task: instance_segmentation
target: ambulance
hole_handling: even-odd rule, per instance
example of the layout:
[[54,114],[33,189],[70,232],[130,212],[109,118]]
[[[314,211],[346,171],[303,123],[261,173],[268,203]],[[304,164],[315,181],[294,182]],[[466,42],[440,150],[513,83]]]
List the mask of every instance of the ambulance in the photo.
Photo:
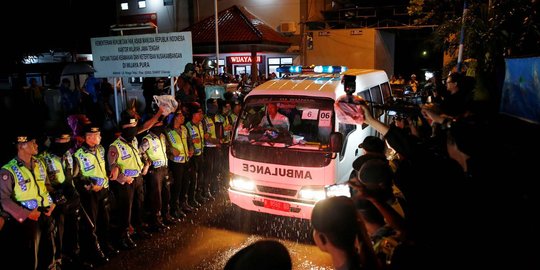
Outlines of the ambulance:
[[384,121],[385,114],[377,109],[375,105],[387,103],[391,98],[391,90],[387,75],[383,70],[351,69],[340,66],[318,66],[312,67],[288,66],[279,68],[278,72],[287,73],[281,78],[268,81],[252,90],[245,98],[242,111],[234,129],[229,154],[230,179],[228,193],[231,203],[243,209],[275,215],[306,219],[310,219],[315,202],[329,197],[342,195],[350,196],[350,190],[347,182],[353,175],[352,162],[363,153],[358,147],[365,137],[371,135],[379,135],[368,125],[346,123],[336,116],[335,103],[343,99],[360,97],[371,106],[374,115]]

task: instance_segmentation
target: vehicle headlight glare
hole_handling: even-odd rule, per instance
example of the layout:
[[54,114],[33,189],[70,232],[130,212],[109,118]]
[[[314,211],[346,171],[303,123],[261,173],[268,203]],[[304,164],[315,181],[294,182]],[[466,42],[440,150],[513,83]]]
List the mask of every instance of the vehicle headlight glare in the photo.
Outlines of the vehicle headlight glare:
[[237,177],[233,177],[231,181],[230,180],[230,185],[233,189],[234,188],[247,191],[254,191],[255,189],[255,184],[252,180],[245,178]]
[[333,185],[326,187],[326,196],[329,197],[342,196],[351,197],[350,188],[347,184],[335,184],[337,185]]
[[317,202],[326,198],[325,190],[322,187],[320,188],[307,187],[300,190],[299,195],[300,199],[315,201]]

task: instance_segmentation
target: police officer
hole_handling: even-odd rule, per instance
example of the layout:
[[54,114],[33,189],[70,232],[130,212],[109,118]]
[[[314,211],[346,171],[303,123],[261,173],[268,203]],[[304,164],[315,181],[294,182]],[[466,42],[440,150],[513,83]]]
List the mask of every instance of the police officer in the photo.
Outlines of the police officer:
[[228,102],[224,102],[222,108],[222,113],[224,121],[223,124],[223,137],[221,140],[222,147],[221,148],[220,164],[221,164],[220,170],[222,182],[221,185],[228,183],[229,167],[229,153],[230,145],[232,137],[232,130],[236,121],[238,116],[234,114],[232,104],[235,103]]
[[109,242],[110,237],[109,232],[110,207],[109,196],[109,180],[106,169],[105,154],[105,150],[101,144],[101,133],[100,128],[92,124],[88,124],[83,127],[84,142],[74,155],[74,161],[79,169],[77,176],[74,180],[77,189],[80,195],[82,207],[82,216],[88,233],[84,234],[87,243],[94,256],[91,256],[95,263],[99,264],[103,264],[109,261],[108,256],[115,256],[118,252]]
[[146,177],[146,183],[148,188],[147,197],[150,210],[150,227],[155,231],[163,230],[168,228],[163,223],[171,225],[177,221],[170,217],[169,212],[170,188],[170,182],[168,174],[168,162],[166,154],[167,150],[166,139],[163,122],[158,120],[143,138],[140,149],[143,154],[143,159],[145,159],[151,164]]
[[[125,249],[132,249],[137,246],[130,236],[129,231],[132,218],[132,211],[134,195],[143,196],[143,182],[142,175],[146,174],[148,167],[142,161],[136,137],[137,131],[137,119],[127,115],[120,123],[122,129],[121,134],[109,147],[108,154],[108,161],[111,172],[111,186],[116,202],[116,206],[114,210],[115,222],[118,243],[120,248]],[[136,219],[141,219],[140,215],[140,211],[142,207],[142,202],[139,198],[138,202],[141,205],[137,205],[133,214],[137,216]]]
[[55,269],[53,231],[51,215],[55,207],[52,198],[47,190],[46,185],[50,184],[47,178],[46,165],[36,157],[38,153],[38,146],[35,139],[27,132],[19,131],[13,142],[18,155],[0,169],[0,202],[3,210],[10,215],[2,232],[7,236],[7,241],[0,244],[9,246],[1,256],[5,258],[17,258],[20,259],[12,263],[20,269],[33,269],[42,268]]
[[188,191],[188,199],[190,205],[196,207],[200,207],[201,205],[198,200],[202,202],[202,198],[196,198],[196,194],[197,186],[202,183],[203,171],[203,163],[204,139],[204,127],[202,122],[203,116],[202,108],[195,103],[189,107],[191,115],[191,119],[186,125],[186,127],[193,143],[194,153],[192,157],[191,170],[191,178],[190,185]]
[[200,184],[199,195],[205,200],[215,199],[212,192],[216,193],[218,189],[217,187],[218,175],[221,168],[220,164],[221,140],[222,136],[221,136],[223,124],[225,121],[224,117],[218,113],[219,107],[216,99],[209,99],[207,103],[207,115],[203,117],[204,135],[204,160],[205,172]]
[[186,216],[186,213],[194,211],[196,209],[190,205],[189,206],[187,193],[191,182],[190,161],[194,153],[193,144],[187,128],[184,124],[185,120],[185,116],[180,108],[174,115],[173,121],[170,126],[166,131],[167,139],[167,157],[168,155],[170,169],[173,180],[171,191],[171,198],[170,203],[172,216],[178,218],[182,218]]
[[47,172],[52,188],[50,192],[57,206],[54,211],[53,215],[57,228],[57,232],[55,236],[56,252],[56,259],[60,262],[62,266],[69,266],[77,268],[84,267],[88,268],[90,265],[83,263],[80,257],[79,236],[79,220],[80,198],[78,193],[75,188],[72,177],[78,173],[78,166],[74,161],[70,149],[72,145],[71,137],[68,132],[59,132],[52,137],[52,141],[48,149],[42,152],[39,156],[47,166]]

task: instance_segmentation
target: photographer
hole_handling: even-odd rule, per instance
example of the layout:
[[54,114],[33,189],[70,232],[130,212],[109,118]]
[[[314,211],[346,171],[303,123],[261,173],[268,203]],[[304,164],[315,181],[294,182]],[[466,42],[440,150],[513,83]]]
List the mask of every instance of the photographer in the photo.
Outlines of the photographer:
[[[407,201],[408,209],[406,216],[406,224],[411,236],[417,243],[437,252],[430,254],[425,258],[432,258],[434,263],[446,262],[463,263],[470,254],[467,250],[463,250],[463,256],[445,257],[454,254],[452,247],[458,246],[466,241],[465,236],[467,231],[462,220],[454,218],[468,212],[466,206],[468,202],[466,194],[462,188],[466,184],[463,173],[457,164],[443,153],[434,151],[429,143],[403,133],[395,126],[388,126],[373,117],[368,107],[362,106],[365,117],[364,123],[370,125],[383,135],[391,147],[397,151],[402,159],[398,168],[395,173],[395,183],[402,192]],[[438,204],[436,210],[431,207],[434,203]],[[457,196],[461,200],[454,200]],[[444,230],[444,234],[439,233]]]

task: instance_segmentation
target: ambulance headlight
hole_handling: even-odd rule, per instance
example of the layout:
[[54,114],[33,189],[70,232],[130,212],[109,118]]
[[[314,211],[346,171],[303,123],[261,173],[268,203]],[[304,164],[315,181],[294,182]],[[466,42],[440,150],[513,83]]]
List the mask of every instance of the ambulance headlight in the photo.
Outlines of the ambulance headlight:
[[328,186],[326,188],[326,195],[328,198],[331,197],[342,196],[351,197],[350,188],[347,184],[338,184],[334,185]]
[[322,187],[311,187],[307,186],[309,187],[303,187],[299,192],[299,198],[303,200],[315,201],[316,202],[322,200],[326,198],[326,193],[324,188]]
[[255,183],[251,180],[247,178],[235,175],[235,176],[232,177],[230,181],[230,187],[236,189],[244,191],[255,191],[255,187],[256,187]]

